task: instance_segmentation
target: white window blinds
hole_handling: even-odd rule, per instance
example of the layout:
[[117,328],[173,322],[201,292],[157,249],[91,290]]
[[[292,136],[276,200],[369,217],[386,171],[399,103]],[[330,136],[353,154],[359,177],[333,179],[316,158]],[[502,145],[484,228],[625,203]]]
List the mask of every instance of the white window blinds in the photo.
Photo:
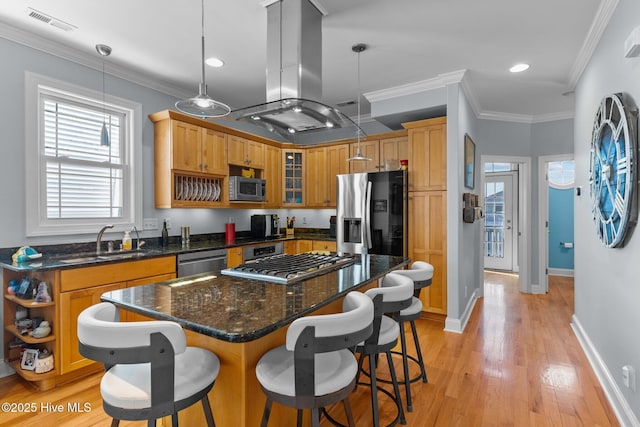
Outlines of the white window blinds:
[[[101,110],[88,105],[81,105],[49,95],[41,96],[43,116],[43,128],[44,160],[46,171],[46,219],[99,218],[121,218],[123,214],[124,192],[124,174],[122,153],[123,115],[105,109]],[[102,146],[100,136],[103,120],[106,125],[110,136],[110,146]]]

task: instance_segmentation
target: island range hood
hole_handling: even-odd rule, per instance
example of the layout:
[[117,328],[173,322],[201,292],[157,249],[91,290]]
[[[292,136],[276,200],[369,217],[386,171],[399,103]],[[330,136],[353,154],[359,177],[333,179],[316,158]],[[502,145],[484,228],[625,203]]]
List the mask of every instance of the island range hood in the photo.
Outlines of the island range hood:
[[359,131],[361,135],[365,135],[357,124],[337,108],[318,102],[322,95],[322,12],[309,0],[276,0],[267,3],[267,48],[266,103],[231,111],[230,117],[262,127],[278,135],[286,141],[298,144],[308,144],[353,137]]

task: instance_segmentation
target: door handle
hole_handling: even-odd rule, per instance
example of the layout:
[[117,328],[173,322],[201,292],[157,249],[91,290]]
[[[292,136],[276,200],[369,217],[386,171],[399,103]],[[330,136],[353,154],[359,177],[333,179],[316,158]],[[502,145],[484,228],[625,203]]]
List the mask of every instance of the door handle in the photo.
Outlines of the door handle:
[[513,228],[511,226],[507,226],[506,229],[509,230]]

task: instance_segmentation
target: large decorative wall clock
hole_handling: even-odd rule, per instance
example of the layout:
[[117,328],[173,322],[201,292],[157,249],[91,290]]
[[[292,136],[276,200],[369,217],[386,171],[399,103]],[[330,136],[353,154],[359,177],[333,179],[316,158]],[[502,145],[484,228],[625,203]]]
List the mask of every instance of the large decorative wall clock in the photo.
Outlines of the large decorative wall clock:
[[626,109],[619,94],[612,94],[603,98],[596,113],[592,132],[590,168],[590,191],[593,216],[598,237],[604,246],[612,248],[623,244],[631,222],[635,220],[634,200],[636,168],[636,117]]

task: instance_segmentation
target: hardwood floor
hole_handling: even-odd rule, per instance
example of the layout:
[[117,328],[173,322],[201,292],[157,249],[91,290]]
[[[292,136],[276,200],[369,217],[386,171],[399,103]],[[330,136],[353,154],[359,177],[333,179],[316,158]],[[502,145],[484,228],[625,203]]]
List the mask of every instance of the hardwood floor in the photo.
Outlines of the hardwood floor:
[[[406,414],[408,426],[424,427],[429,426],[615,426],[619,425],[609,404],[569,325],[573,309],[573,282],[572,278],[550,277],[548,295],[525,295],[518,291],[517,276],[490,272],[485,275],[485,297],[479,300],[463,334],[444,332],[442,322],[422,319],[417,322],[429,380],[428,384],[412,383],[413,412]],[[0,402],[36,403],[37,413],[0,413],[0,426],[109,426],[109,419],[103,411],[99,393],[100,374],[40,394],[14,376],[0,379]],[[350,399],[357,426],[371,426],[370,396],[368,387],[359,386]],[[386,424],[396,415],[391,401],[380,393],[381,424]],[[68,411],[67,404],[89,405],[91,411],[81,413]],[[329,409],[332,415],[344,422],[343,407],[339,405]],[[64,406],[62,412],[48,412],[40,408],[47,404]],[[122,421],[121,427],[143,426],[147,423]],[[385,376],[386,367],[380,358],[379,378]],[[411,372],[415,374],[418,368],[412,364]],[[331,426],[324,418],[321,426]],[[401,372],[398,357],[397,370]]]

